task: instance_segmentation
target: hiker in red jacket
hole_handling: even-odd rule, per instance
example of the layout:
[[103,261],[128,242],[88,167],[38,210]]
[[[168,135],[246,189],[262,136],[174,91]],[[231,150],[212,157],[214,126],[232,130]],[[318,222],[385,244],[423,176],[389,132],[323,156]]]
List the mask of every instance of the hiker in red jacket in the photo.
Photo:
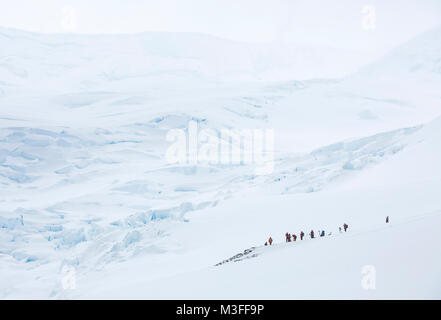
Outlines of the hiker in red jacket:
[[344,231],[346,232],[348,228],[348,225],[346,223],[342,226],[344,227]]
[[290,242],[291,242],[291,236],[292,235],[288,234],[288,238],[287,241]]
[[304,235],[305,235],[303,231],[301,231],[300,236],[301,240],[303,240]]
[[291,241],[289,240],[290,236],[289,233],[287,233],[285,234],[286,242],[287,242]]
[[315,231],[311,230],[310,235],[311,239],[315,238],[314,237],[314,232]]
[[297,238],[298,237],[294,234],[292,235],[293,239],[293,242],[295,242]]
[[268,241],[271,246],[273,242],[273,239],[270,237]]

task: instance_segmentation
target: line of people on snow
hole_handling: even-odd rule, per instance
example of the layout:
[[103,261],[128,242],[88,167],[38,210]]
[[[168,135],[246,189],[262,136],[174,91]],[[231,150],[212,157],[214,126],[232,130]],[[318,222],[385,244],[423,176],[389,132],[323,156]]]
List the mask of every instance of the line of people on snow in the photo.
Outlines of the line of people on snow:
[[[294,234],[292,235],[288,233],[286,233],[285,236],[286,242],[294,242],[297,240],[297,236]],[[317,233],[319,237],[325,237],[326,235],[326,231],[324,230],[319,230]],[[312,231],[309,233],[310,238],[313,239],[316,237],[314,230],[310,230]],[[305,238],[305,234],[302,230],[300,233],[300,240],[303,240],[304,236]],[[348,227],[349,226],[345,223],[343,226],[345,232],[347,231]],[[328,236],[332,235],[332,233],[331,231],[328,235]],[[341,233],[341,226],[340,228],[339,227]]]
[[[294,234],[286,233],[285,236],[286,242],[296,242],[298,238],[296,234]],[[318,233],[319,237],[324,237],[327,235],[326,234],[325,230],[319,230]],[[265,241],[265,246],[272,245],[273,241],[272,237],[270,237],[266,243]],[[315,238],[315,233],[313,229],[309,234],[310,238],[313,239]],[[303,238],[304,240],[305,234],[302,230],[299,235],[302,242]],[[343,228],[345,233],[348,229],[348,224],[344,223]],[[340,233],[342,232],[342,228],[340,226],[339,229]],[[332,232],[328,234],[328,236],[332,235]]]
[[[292,234],[286,233],[285,236],[286,242],[296,242],[297,240],[297,236],[296,234]],[[326,233],[325,230],[319,230],[317,234],[321,237],[325,237]],[[273,241],[273,240],[271,236],[266,243],[265,241],[265,246],[272,245]],[[349,227],[347,223],[343,223],[343,229],[346,233]],[[311,239],[315,239],[315,235],[314,230],[310,230],[312,231],[309,234]],[[300,233],[300,240],[304,240],[305,234],[302,230]],[[386,219],[386,223],[389,223],[389,216],[387,216]],[[342,227],[339,227],[339,232],[342,233]],[[333,235],[331,231],[328,235],[329,236]]]

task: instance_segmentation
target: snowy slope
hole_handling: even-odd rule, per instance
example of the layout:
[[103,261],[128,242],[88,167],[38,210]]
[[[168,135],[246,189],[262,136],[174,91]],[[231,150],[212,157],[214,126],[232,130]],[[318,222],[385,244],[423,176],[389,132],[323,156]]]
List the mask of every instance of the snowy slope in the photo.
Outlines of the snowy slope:
[[[273,197],[262,194],[255,194],[217,208],[215,212],[206,212],[207,216],[193,214],[189,217],[196,226],[188,226],[176,236],[202,251],[200,259],[206,260],[207,267],[193,270],[189,267],[184,254],[176,254],[175,262],[181,264],[181,273],[155,280],[144,274],[141,266],[149,265],[148,261],[140,259],[135,263],[123,265],[112,272],[112,277],[123,279],[126,272],[139,274],[136,285],[116,280],[121,286],[115,287],[87,285],[89,278],[84,278],[88,298],[105,297],[129,298],[218,299],[303,299],[307,298],[330,299],[439,299],[441,295],[441,258],[435,253],[441,240],[438,230],[441,220],[441,204],[439,198],[441,181],[439,140],[441,136],[441,118],[409,137],[409,148],[376,166],[362,171],[353,179],[338,184],[323,192]],[[306,231],[324,229],[333,235],[322,238],[284,245],[283,235],[286,231],[298,234],[302,230]],[[374,266],[376,270],[376,290],[364,290],[361,284],[363,276],[362,271],[363,266]],[[234,249],[225,254],[225,247],[235,248],[237,253],[241,253],[244,249],[253,248],[246,259],[213,266],[234,254]],[[273,236],[277,243],[271,247],[263,247],[261,235]],[[348,233],[339,234],[338,227],[346,221],[350,226]],[[384,220],[388,214],[392,219],[388,226]],[[99,283],[108,283],[105,276]],[[416,165],[425,163],[423,168]]]
[[[313,292],[291,293],[280,288],[280,281],[286,282],[286,273],[280,272],[276,278],[268,277],[265,270],[276,268],[273,264],[291,261],[293,273],[297,264],[288,257],[290,250],[273,251],[258,249],[259,257],[243,263],[249,268],[236,263],[238,270],[229,265],[213,268],[213,265],[245,249],[261,245],[270,234],[279,243],[283,242],[283,233],[323,229],[338,234],[337,227],[346,221],[351,227],[350,233],[341,237],[317,240],[317,244],[306,245],[299,259],[304,262],[310,254],[319,266],[322,256],[335,262],[328,271],[337,275],[324,274],[319,283],[314,282],[315,276],[308,263],[299,265],[301,277],[292,279],[292,286],[306,285],[312,281],[312,287],[323,286],[328,289],[333,287],[333,281],[348,282],[341,270],[349,270],[352,278],[359,277],[360,261],[381,267],[386,266],[391,274],[395,264],[380,260],[395,246],[408,252],[407,237],[415,249],[414,262],[403,276],[411,277],[411,273],[421,267],[418,256],[426,253],[421,248],[428,243],[439,243],[434,229],[424,233],[424,228],[435,228],[440,207],[438,191],[440,182],[438,141],[440,128],[439,121],[430,126],[395,132],[331,146],[314,151],[311,156],[290,161],[291,170],[287,170],[288,163],[271,177],[237,179],[240,173],[230,173],[236,180],[220,187],[216,186],[215,201],[194,209],[190,195],[195,192],[186,193],[177,209],[146,211],[120,219],[130,207],[113,205],[106,196],[97,194],[73,198],[63,202],[45,218],[42,213],[22,210],[4,214],[2,223],[7,232],[3,234],[3,264],[16,266],[4,274],[3,282],[9,284],[4,297],[108,298],[121,297],[149,298],[178,297],[202,297],[219,298],[234,297],[279,298],[313,297]],[[423,284],[432,281],[431,286],[421,285],[421,291],[403,291],[399,296],[393,282],[387,284],[387,290],[372,294],[372,298],[419,297],[428,290],[436,290],[426,297],[438,297],[439,282],[433,280],[433,273],[425,273],[428,278],[412,278]],[[78,291],[61,290],[59,280],[63,264],[76,265]],[[358,281],[342,287],[341,291],[326,291],[314,297],[362,297]],[[256,291],[256,286],[233,286],[241,283],[241,270],[246,273],[242,275],[254,283],[252,273],[265,278],[266,286],[279,292],[268,296],[265,290]],[[191,182],[200,200],[208,191],[194,180],[200,176],[193,171]],[[391,232],[372,240],[377,232],[384,232],[384,218],[387,214],[392,216]],[[132,200],[137,191],[146,196],[152,184],[147,184],[144,190],[137,186],[127,189]],[[216,279],[217,290],[202,291],[211,282],[201,276]],[[439,271],[439,261],[431,254],[431,259],[424,262]],[[358,259],[350,258],[339,252],[358,252]],[[424,163],[424,168],[418,174],[414,172],[415,163]],[[53,194],[58,200],[67,193],[63,190]],[[359,248],[371,248],[368,255],[360,253]],[[390,184],[383,178],[386,172],[391,173]],[[328,255],[330,251],[339,258],[335,260]],[[414,220],[421,220],[421,226],[412,224]],[[352,161],[359,166],[348,166],[347,161]],[[169,206],[172,197],[169,193],[166,202]],[[18,281],[10,275],[22,275]],[[389,241],[392,247],[384,246],[384,241]],[[359,237],[360,241],[353,241],[352,236]],[[176,287],[176,280],[183,285]],[[423,232],[425,237],[416,237]],[[112,197],[122,197],[116,193]]]
[[[439,80],[431,67],[398,76],[395,68],[370,67],[370,75],[365,70],[341,80],[304,80],[335,72],[315,62],[337,61],[330,50],[315,54],[301,49],[283,50],[227,41],[203,35],[151,33],[111,36],[42,35],[1,28],[0,95],[0,298],[166,298],[275,298],[440,297],[440,261],[434,253],[439,242],[434,228],[439,224],[440,142],[440,120],[425,125],[440,114]],[[168,166],[164,157],[168,145],[165,138],[169,129],[186,127],[191,119],[202,128],[273,128],[276,132],[275,172],[257,177],[253,168],[245,165],[220,166],[214,165]],[[350,233],[293,246],[260,247],[270,234],[280,244],[284,233],[323,228],[335,232],[344,221],[351,226]],[[438,32],[431,33],[425,49],[399,60],[403,70],[428,54],[436,64]],[[378,265],[378,291],[360,291],[360,264]],[[213,268],[216,263],[254,246],[258,257]],[[64,266],[76,268],[77,289],[63,290]],[[404,48],[377,63],[389,66]],[[397,287],[399,275],[410,279],[407,287]],[[391,215],[392,223],[387,229],[383,222],[386,215]],[[405,48],[411,52],[412,41]],[[397,271],[406,262],[408,267]]]

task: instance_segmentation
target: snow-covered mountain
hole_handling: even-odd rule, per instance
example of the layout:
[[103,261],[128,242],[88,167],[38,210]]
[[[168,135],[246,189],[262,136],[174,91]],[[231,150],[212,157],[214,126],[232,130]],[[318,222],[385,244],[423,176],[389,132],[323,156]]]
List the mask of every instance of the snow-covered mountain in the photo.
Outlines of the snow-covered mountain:
[[1,87],[4,92],[14,92],[24,85],[26,92],[44,91],[50,86],[52,92],[93,90],[98,91],[130,91],[143,90],[160,82],[177,82],[180,86],[187,82],[210,82],[267,81],[330,77],[341,76],[353,71],[360,66],[360,55],[330,47],[310,46],[299,46],[279,44],[266,45],[241,43],[222,39],[202,34],[182,33],[150,32],[131,35],[98,35],[94,36],[72,35],[48,35],[31,33],[10,29],[0,28],[0,45],[2,49],[0,64]]
[[423,81],[427,81],[432,80],[438,82],[441,76],[441,60],[440,56],[441,48],[441,28],[437,27],[422,34],[402,45],[397,48],[378,61],[369,64],[360,70],[359,76],[376,78],[377,80],[387,75],[396,79],[405,78],[413,79]]
[[[280,101],[275,107],[278,111],[274,118],[274,125],[286,134],[288,142],[284,144],[283,149],[288,149],[294,145],[295,149],[310,150],[311,146],[318,146],[351,137],[369,135],[397,128],[408,127],[431,121],[440,114],[441,92],[441,75],[440,70],[441,52],[440,48],[441,38],[441,26],[423,34],[400,46],[379,60],[369,64],[353,74],[333,83],[318,83],[306,84],[294,94]],[[291,117],[285,117],[288,109]]]
[[[285,50],[227,41],[199,34],[152,33],[110,36],[46,35],[0,29],[0,248],[0,298],[9,298],[261,298],[439,298],[441,294],[441,262],[435,253],[440,240],[435,228],[439,224],[441,205],[438,193],[441,176],[439,164],[441,124],[439,120],[441,80],[436,70],[440,29],[421,36],[359,72],[339,80],[306,78],[324,77],[332,52],[314,54],[296,49]],[[274,172],[259,177],[248,165],[169,165],[165,160],[168,130],[187,127],[192,120],[201,128],[222,129],[274,128],[276,151]],[[284,233],[310,229],[332,231],[333,236],[283,246]],[[366,291],[360,287],[362,265],[376,265],[378,290]],[[218,263],[252,246],[254,258],[213,267]],[[75,269],[76,289],[63,289],[66,267]],[[339,234],[337,227],[345,222],[351,226],[348,234]],[[261,246],[271,234],[277,245],[269,248]],[[391,225],[384,225],[386,215],[391,216]],[[421,60],[424,66],[412,72]]]

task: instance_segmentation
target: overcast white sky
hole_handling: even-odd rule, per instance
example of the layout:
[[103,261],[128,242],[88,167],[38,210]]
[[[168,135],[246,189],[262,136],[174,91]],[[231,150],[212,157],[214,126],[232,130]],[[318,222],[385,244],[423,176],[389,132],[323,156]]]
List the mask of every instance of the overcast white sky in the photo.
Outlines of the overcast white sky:
[[[332,45],[336,47],[368,51],[387,51],[400,43],[425,30],[441,24],[441,0],[242,0],[69,0],[0,0],[0,26],[49,33],[69,32],[82,33],[128,33],[148,31],[177,31],[202,32],[229,39],[252,42],[272,42],[277,41],[322,44]],[[368,4],[376,9],[376,28],[367,30],[363,26],[366,16],[362,9]]]

